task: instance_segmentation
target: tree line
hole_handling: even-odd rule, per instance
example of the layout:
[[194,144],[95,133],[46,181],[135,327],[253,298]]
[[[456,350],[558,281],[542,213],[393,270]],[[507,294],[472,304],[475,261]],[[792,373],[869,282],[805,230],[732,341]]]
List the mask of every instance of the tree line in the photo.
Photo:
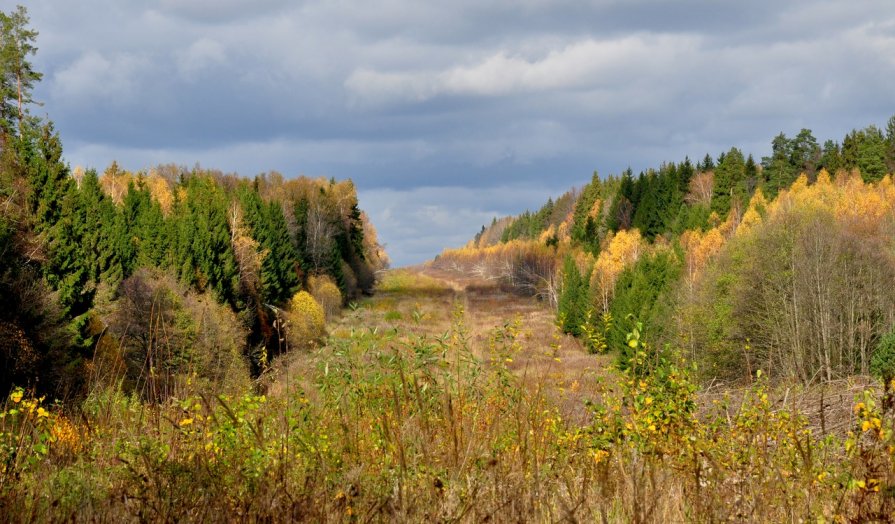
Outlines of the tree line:
[[[0,306],[0,389],[7,390],[12,384],[33,386],[51,394],[68,395],[82,393],[102,337],[111,336],[123,348],[127,339],[142,338],[140,358],[145,359],[157,332],[134,333],[134,327],[115,324],[120,312],[138,303],[150,310],[128,310],[133,315],[152,317],[164,303],[161,291],[169,294],[185,318],[171,317],[171,330],[178,326],[191,333],[184,344],[197,344],[197,330],[208,317],[200,302],[225,306],[216,313],[235,322],[238,351],[249,357],[256,372],[283,348],[278,314],[300,289],[309,289],[309,282],[324,277],[338,287],[341,302],[372,291],[374,271],[387,263],[372,226],[359,208],[353,182],[304,178],[286,179],[274,172],[248,179],[199,167],[161,166],[142,172],[125,171],[114,162],[104,171],[73,169],[64,161],[62,142],[52,122],[29,113],[33,89],[42,76],[31,67],[37,32],[30,28],[26,10],[21,7],[1,14],[0,73],[0,296],[5,297]],[[140,290],[152,293],[148,301],[138,301]],[[188,311],[182,299],[185,295],[197,309]],[[163,324],[166,312],[154,320]]]
[[[893,215],[892,173],[895,169],[895,119],[889,118],[885,131],[873,125],[849,132],[840,142],[826,140],[822,147],[809,129],[803,129],[791,138],[780,132],[771,142],[771,154],[758,161],[736,148],[697,161],[668,162],[635,176],[631,170],[603,178],[595,172],[590,183],[545,204],[540,210],[492,222],[463,250],[446,250],[435,263],[455,267],[490,268],[509,283],[521,272],[532,273],[531,257],[538,256],[537,277],[517,289],[550,299],[557,311],[557,322],[566,332],[581,338],[593,352],[617,347],[622,365],[629,359],[625,336],[639,324],[657,344],[679,347],[689,360],[699,362],[705,378],[742,379],[758,369],[810,383],[881,368],[879,346],[893,329],[895,296],[887,284],[895,275],[891,242]],[[502,242],[513,249],[498,249]]]

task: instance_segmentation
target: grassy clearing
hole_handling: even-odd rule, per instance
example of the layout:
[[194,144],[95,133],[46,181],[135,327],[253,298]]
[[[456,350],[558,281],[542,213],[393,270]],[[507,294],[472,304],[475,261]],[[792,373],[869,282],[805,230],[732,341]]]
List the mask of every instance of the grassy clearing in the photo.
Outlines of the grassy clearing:
[[452,287],[444,281],[428,276],[421,272],[408,269],[396,269],[384,272],[382,277],[376,288],[378,292],[385,293],[417,294],[424,295],[429,295],[446,293],[452,291]]
[[[318,350],[293,354],[279,362],[264,391],[225,396],[187,387],[163,406],[148,405],[110,389],[98,390],[78,409],[48,406],[20,391],[8,399],[0,426],[4,469],[0,473],[0,512],[10,521],[98,520],[103,521],[241,520],[378,522],[589,521],[625,522],[792,521],[886,521],[893,516],[893,419],[872,390],[841,418],[842,428],[824,433],[793,398],[810,398],[761,383],[735,394],[698,393],[686,370],[663,360],[634,334],[641,356],[631,371],[606,371],[609,357],[589,355],[556,331],[536,303],[505,294],[443,294],[428,298],[394,287],[382,309],[375,298],[347,313],[332,329],[328,345]],[[401,319],[385,319],[390,311],[400,312]]]

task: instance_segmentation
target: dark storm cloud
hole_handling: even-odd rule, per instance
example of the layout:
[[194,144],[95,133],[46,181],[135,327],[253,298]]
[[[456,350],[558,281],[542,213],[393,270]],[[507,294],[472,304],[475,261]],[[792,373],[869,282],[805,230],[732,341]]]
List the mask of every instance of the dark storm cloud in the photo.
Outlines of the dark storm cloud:
[[714,0],[457,0],[453,2],[313,0],[195,0],[31,2],[32,23],[40,32],[37,64],[46,76],[36,94],[62,134],[70,163],[103,167],[113,159],[134,170],[162,162],[204,165],[250,175],[264,171],[353,178],[396,263],[409,263],[433,256],[442,246],[460,244],[495,214],[518,212],[589,178],[592,170],[614,174],[629,166],[637,171],[665,161],[716,154],[734,145],[761,157],[773,135],[810,127],[818,138],[839,138],[852,127],[884,122],[895,106],[889,80],[895,76],[895,8],[889,0],[758,2],[721,2]]

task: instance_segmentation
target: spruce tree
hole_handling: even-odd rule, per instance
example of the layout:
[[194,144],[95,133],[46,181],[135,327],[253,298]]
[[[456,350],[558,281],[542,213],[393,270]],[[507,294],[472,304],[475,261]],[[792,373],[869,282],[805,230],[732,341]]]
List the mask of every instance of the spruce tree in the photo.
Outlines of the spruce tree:
[[728,214],[734,201],[738,201],[741,206],[745,203],[745,160],[738,148],[732,148],[727,154],[723,155],[715,171],[714,193],[712,200],[712,210],[722,217]]
[[832,175],[834,174],[843,167],[841,154],[839,144],[831,140],[827,140],[824,144],[821,157],[820,166],[828,171]]
[[583,277],[573,257],[566,256],[563,267],[563,286],[558,301],[558,314],[564,332],[577,336],[581,336],[581,326],[584,320],[589,304],[589,275]]
[[881,130],[875,126],[871,125],[860,133],[861,139],[859,142],[857,156],[857,166],[864,180],[870,182],[876,182],[882,179],[886,172],[886,142],[883,134]]
[[62,202],[73,183],[69,175],[69,168],[62,160],[62,142],[50,121],[37,128],[28,126],[20,142],[20,149],[27,172],[29,194],[27,200],[30,213],[34,221],[35,230],[39,233],[51,228],[59,219],[62,213]]

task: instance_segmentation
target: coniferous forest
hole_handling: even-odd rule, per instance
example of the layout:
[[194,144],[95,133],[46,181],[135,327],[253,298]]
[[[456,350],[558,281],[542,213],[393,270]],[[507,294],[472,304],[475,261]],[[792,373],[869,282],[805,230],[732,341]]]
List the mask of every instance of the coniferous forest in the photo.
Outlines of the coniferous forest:
[[[2,212],[0,227],[2,266],[2,357],[0,388],[25,387],[54,399],[81,399],[86,395],[100,365],[122,366],[122,386],[144,397],[159,401],[171,392],[157,387],[159,381],[190,371],[211,382],[256,376],[289,347],[311,344],[319,334],[304,330],[302,312],[291,312],[290,301],[303,289],[311,292],[332,309],[373,291],[374,272],[387,264],[372,225],[358,207],[356,190],[351,181],[287,179],[275,172],[248,179],[210,169],[163,165],[141,172],[128,172],[113,161],[104,171],[70,167],[64,160],[62,142],[51,121],[33,116],[28,109],[33,89],[42,76],[31,67],[36,32],[28,26],[27,12],[22,8],[4,15],[2,110]],[[144,372],[147,364],[154,370],[148,377]],[[165,357],[156,354],[164,344]]]
[[820,143],[811,130],[774,136],[764,157],[735,148],[670,162],[639,172],[598,175],[529,212],[493,219],[461,248],[450,248],[419,266],[393,269],[351,181],[267,173],[249,178],[195,165],[162,164],[133,171],[112,159],[98,159],[106,168],[71,167],[51,118],[37,116],[37,36],[24,7],[0,13],[0,520],[7,522],[242,522],[893,522],[895,512],[895,117]]

